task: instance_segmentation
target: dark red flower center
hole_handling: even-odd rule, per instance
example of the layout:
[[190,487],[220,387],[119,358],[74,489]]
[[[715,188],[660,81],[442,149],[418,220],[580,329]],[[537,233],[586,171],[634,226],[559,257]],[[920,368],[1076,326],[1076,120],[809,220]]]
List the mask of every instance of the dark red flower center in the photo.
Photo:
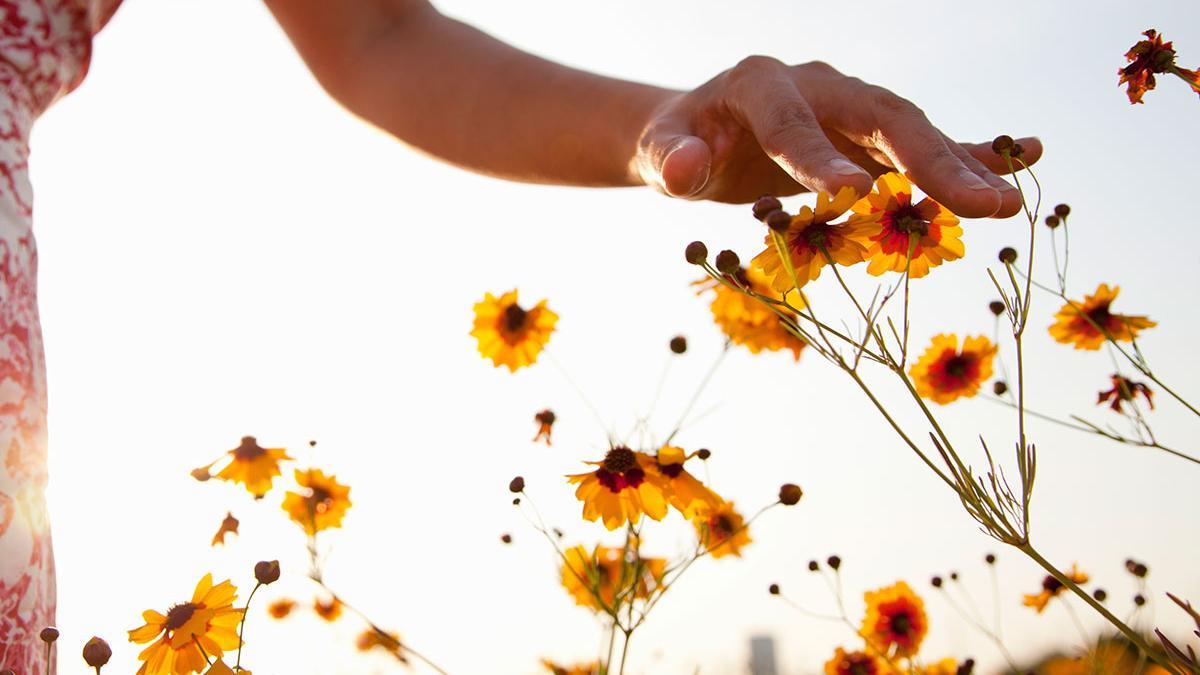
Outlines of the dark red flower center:
[[913,623],[908,613],[903,611],[893,615],[889,623],[891,629],[894,634],[902,636],[907,636],[913,627]]
[[1058,594],[1064,586],[1060,580],[1048,574],[1043,580],[1042,585],[1043,590],[1053,595]]
[[164,629],[168,631],[178,630],[190,620],[196,611],[205,608],[203,604],[189,603],[178,604],[170,608],[167,613],[164,625]]
[[233,452],[235,459],[243,461],[250,461],[266,453],[266,449],[259,446],[254,437],[247,436],[242,438],[239,446]]
[[882,227],[880,233],[871,238],[880,243],[881,249],[885,254],[901,254],[907,256],[911,245],[913,258],[919,256],[925,246],[934,245],[941,240],[940,226],[932,222],[938,211],[937,204],[927,199],[915,205],[911,203],[911,194],[899,193],[895,196],[896,208],[883,211],[880,218]]
[[308,489],[310,493],[307,499],[310,508],[314,514],[324,514],[332,508],[333,502],[332,496],[326,489],[319,487],[313,487]]
[[683,466],[682,462],[677,464],[659,464],[659,469],[662,474],[673,479],[679,476],[683,470]]
[[822,249],[829,250],[832,246],[833,237],[837,231],[837,227],[821,222],[814,222],[794,234],[790,243],[792,249],[798,253],[806,251],[810,253],[818,253]]
[[710,529],[714,536],[719,539],[725,539],[731,536],[736,528],[733,521],[727,514],[721,514],[711,518],[709,522]]
[[505,308],[503,315],[503,326],[506,331],[510,333],[514,333],[518,332],[524,327],[528,312],[515,303]]
[[979,361],[973,354],[959,353],[952,349],[947,349],[930,370],[930,374],[934,388],[943,391],[954,391],[968,386],[978,379],[979,371]]
[[617,494],[626,488],[636,488],[645,480],[645,473],[639,466],[636,453],[625,446],[619,446],[609,450],[601,466],[596,472],[596,476],[603,486]]

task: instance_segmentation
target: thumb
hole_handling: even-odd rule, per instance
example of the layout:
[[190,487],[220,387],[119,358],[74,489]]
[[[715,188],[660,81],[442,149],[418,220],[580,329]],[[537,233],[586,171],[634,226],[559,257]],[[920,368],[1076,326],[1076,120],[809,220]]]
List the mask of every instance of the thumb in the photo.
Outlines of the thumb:
[[647,134],[641,141],[641,171],[644,181],[657,187],[670,196],[685,198],[695,197],[702,192],[708,183],[711,171],[712,153],[706,142],[695,136],[661,127]]

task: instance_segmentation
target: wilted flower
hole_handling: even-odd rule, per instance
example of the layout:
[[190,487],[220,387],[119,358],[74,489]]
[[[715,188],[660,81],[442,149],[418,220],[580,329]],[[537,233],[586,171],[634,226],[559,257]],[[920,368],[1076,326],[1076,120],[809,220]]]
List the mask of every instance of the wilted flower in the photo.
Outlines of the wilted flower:
[[1098,350],[1110,338],[1117,341],[1132,341],[1141,330],[1153,327],[1158,324],[1144,316],[1137,316],[1117,314],[1111,311],[1111,305],[1119,293],[1120,287],[1101,283],[1094,294],[1085,296],[1082,302],[1068,302],[1055,314],[1055,322],[1049,329],[1050,334],[1059,343],[1074,344],[1075,349]]
[[485,358],[491,360],[496,367],[507,366],[511,373],[522,367],[533,364],[553,333],[558,317],[548,308],[544,299],[528,311],[517,304],[518,292],[513,289],[497,298],[490,293],[485,294],[485,298],[474,306],[475,318],[471,335],[477,339],[479,352]]
[[232,606],[237,597],[237,589],[228,580],[213,586],[212,574],[207,574],[199,582],[190,601],[172,606],[165,615],[152,610],[142,613],[146,625],[128,632],[130,641],[138,644],[153,643],[141,652],[138,660],[145,661],[138,675],[185,675],[204,671],[209,665],[205,656],[219,658],[228,650],[237,649],[240,643],[236,629],[244,613],[244,609],[236,609]]
[[940,334],[933,337],[930,347],[911,368],[909,372],[917,392],[920,396],[940,404],[947,404],[961,397],[975,396],[980,386],[992,375],[992,362],[997,349],[985,336],[966,337],[960,352],[957,335],[951,334]]
[[905,582],[899,581],[893,586],[865,593],[867,608],[861,632],[865,639],[882,652],[893,653],[898,657],[909,658],[917,653],[928,629],[928,622],[922,601]]
[[1131,104],[1140,104],[1145,93],[1154,89],[1156,85],[1155,74],[1171,73],[1181,77],[1195,92],[1200,93],[1200,71],[1187,70],[1176,65],[1176,55],[1171,42],[1165,42],[1155,29],[1149,29],[1142,34],[1147,38],[1138,42],[1126,53],[1127,65],[1119,70],[1119,85],[1127,85],[1127,94]]
[[556,415],[551,409],[545,409],[535,414],[534,420],[538,425],[537,433],[533,439],[533,442],[544,441],[547,446],[552,445],[552,428],[556,420]]
[[[1023,605],[1035,608],[1038,613],[1043,612],[1050,600],[1067,590],[1066,586],[1052,575],[1047,575],[1043,579],[1041,592],[1034,594],[1028,594],[1024,596]],[[1071,568],[1065,575],[1076,584],[1085,584],[1089,579],[1088,575],[1078,570],[1073,564]]]
[[224,545],[226,537],[231,534],[238,534],[239,520],[229,512],[224,518],[218,530],[214,536],[211,543],[212,546],[220,545]]
[[925,277],[931,268],[962,257],[965,251],[961,237],[963,231],[956,216],[928,196],[914,205],[912,183],[902,175],[894,172],[882,175],[875,181],[875,190],[854,204],[850,223],[868,225],[874,230],[868,234],[871,244],[866,253],[869,274],[880,275],[888,271],[903,272],[907,269],[911,278]]
[[1110,377],[1112,386],[1109,390],[1099,391],[1097,405],[1110,402],[1109,408],[1118,412],[1123,412],[1123,404],[1127,402],[1133,402],[1137,394],[1141,393],[1152,410],[1153,406],[1153,391],[1144,383],[1135,381],[1115,373]]

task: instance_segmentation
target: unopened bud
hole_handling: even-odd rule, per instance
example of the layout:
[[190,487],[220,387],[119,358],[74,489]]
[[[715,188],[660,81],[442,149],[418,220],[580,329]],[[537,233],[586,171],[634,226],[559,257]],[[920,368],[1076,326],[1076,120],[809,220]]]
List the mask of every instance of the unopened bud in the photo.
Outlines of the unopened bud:
[[1019,143],[1014,143],[1009,155],[1014,158],[1021,157],[1024,153],[1024,147]]
[[112,655],[112,650],[108,643],[99,637],[93,637],[86,642],[82,651],[83,658],[90,667],[98,669],[108,663]]
[[1059,204],[1054,207],[1054,214],[1060,218],[1065,219],[1069,215],[1071,210],[1068,204]]
[[993,383],[993,391],[995,395],[1000,396],[1004,395],[1008,391],[1008,387],[1005,381],[1001,380],[998,380]]
[[702,448],[697,451],[697,457],[702,460],[706,460],[710,458],[712,453],[708,448]]
[[763,222],[771,212],[782,209],[782,202],[773,196],[763,196],[754,203],[752,209],[755,218]]
[[739,257],[736,253],[730,250],[723,250],[716,255],[715,264],[716,269],[721,273],[730,276],[737,274],[740,270],[741,266]]
[[931,585],[936,588],[941,588],[943,584],[943,579],[939,576],[934,576],[931,580]]
[[684,354],[687,350],[687,339],[683,336],[676,336],[671,339],[669,343],[670,351],[675,354]]
[[803,494],[802,489],[797,485],[789,483],[781,485],[779,492],[779,501],[784,505],[789,506],[797,504],[800,500]]
[[791,215],[781,209],[779,209],[767,215],[765,222],[770,229],[781,234],[786,232],[790,226],[792,218]]
[[505,533],[501,535],[500,540],[505,544],[512,544],[512,537],[509,533]]
[[985,562],[989,565],[994,565],[996,561],[996,557],[995,554],[989,553],[985,557]]
[[196,480],[202,482],[206,482],[212,477],[210,472],[209,467],[199,467],[191,471],[191,476]]
[[807,566],[808,570],[814,572],[819,570],[819,563],[815,560],[810,560]]
[[1011,247],[1005,247],[1000,250],[998,257],[1001,262],[1007,264],[1013,264],[1017,259],[1017,251]]
[[256,564],[254,568],[254,574],[257,581],[263,585],[268,585],[280,579],[281,571],[278,559],[272,561],[261,561]]
[[685,252],[685,258],[687,262],[696,265],[702,264],[707,258],[708,252],[706,247],[703,242],[695,241],[687,245]]
[[1146,598],[1140,593],[1134,596],[1134,603],[1139,607],[1144,606],[1146,602]]
[[994,315],[998,316],[1004,313],[1006,309],[1006,306],[1004,302],[998,300],[994,300],[989,303],[988,308]]
[[526,484],[522,476],[517,476],[510,481],[509,488],[510,492],[515,493],[522,493]]
[[1061,224],[1060,219],[1058,216],[1052,214],[1046,216],[1044,221],[1047,226],[1052,229],[1056,228]]
[[1105,602],[1107,598],[1107,592],[1102,588],[1098,588],[1093,591],[1093,598],[1100,602]]
[[46,627],[40,631],[39,636],[42,641],[48,644],[52,644],[58,640],[60,633],[58,629],[54,627]]
[[991,145],[992,151],[998,155],[1003,155],[1011,152],[1015,144],[1014,140],[1009,135],[998,135],[993,141]]
[[840,556],[833,555],[827,558],[827,565],[832,569],[836,571],[840,568],[841,560]]
[[779,585],[775,583],[769,584],[768,590],[771,595],[779,595],[780,591]]

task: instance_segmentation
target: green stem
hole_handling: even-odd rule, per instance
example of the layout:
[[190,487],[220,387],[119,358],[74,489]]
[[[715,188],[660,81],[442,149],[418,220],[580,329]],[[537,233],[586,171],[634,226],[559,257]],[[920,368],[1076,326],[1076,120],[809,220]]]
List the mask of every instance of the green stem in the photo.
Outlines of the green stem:
[[251,602],[258,589],[262,586],[262,582],[258,582],[248,597],[243,613],[241,622],[239,624],[239,641],[237,657],[234,669],[236,673],[241,671],[240,662],[244,645],[244,629]]

